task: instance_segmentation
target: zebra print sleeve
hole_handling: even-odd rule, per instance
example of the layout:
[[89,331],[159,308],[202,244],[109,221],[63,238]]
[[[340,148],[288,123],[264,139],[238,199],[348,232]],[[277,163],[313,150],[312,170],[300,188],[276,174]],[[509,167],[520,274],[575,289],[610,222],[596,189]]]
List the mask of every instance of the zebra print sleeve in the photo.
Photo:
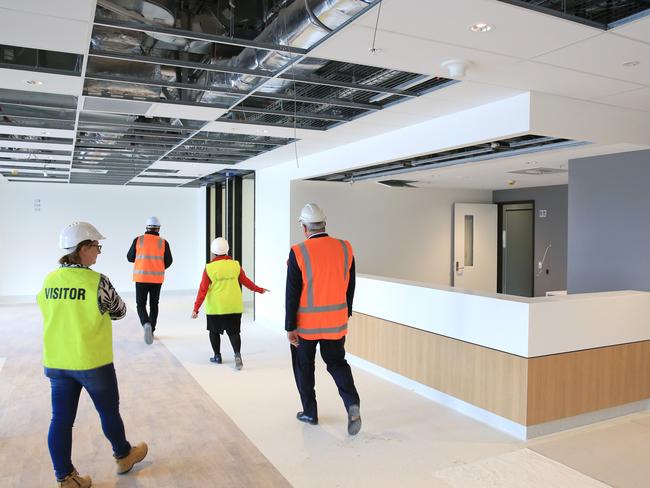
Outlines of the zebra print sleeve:
[[98,303],[99,309],[102,314],[108,312],[112,320],[121,320],[126,314],[126,306],[125,304],[114,288],[108,277],[102,274],[100,278],[98,293]]

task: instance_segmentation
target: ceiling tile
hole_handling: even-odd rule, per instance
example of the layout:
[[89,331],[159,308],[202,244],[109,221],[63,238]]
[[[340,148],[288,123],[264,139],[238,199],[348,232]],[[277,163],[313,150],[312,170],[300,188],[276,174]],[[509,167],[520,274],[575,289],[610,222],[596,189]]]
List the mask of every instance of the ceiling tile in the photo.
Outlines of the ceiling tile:
[[59,17],[89,22],[93,16],[95,2],[86,0],[22,0],[18,1],[14,0],[0,0],[0,8],[46,16]]
[[73,130],[66,130],[45,128],[27,127],[5,125],[0,127],[0,134],[24,135],[27,136],[37,136],[41,137],[44,136],[58,138],[65,138],[74,139],[75,134]]
[[501,68],[487,69],[480,73],[468,72],[468,79],[526,90],[536,91],[581,99],[590,100],[613,94],[640,88],[640,85],[584,73],[564,68],[527,61]]
[[83,54],[87,51],[90,32],[90,22],[58,17],[51,17],[32,12],[22,12],[0,8],[0,44],[72,53]]
[[[445,2],[439,2],[415,0],[383,0],[381,7],[377,44],[382,45],[384,30],[408,35],[520,58],[530,58],[599,34],[600,30],[556,17],[492,0],[457,0]],[[379,8],[375,7],[353,24],[374,28]],[[484,33],[471,32],[471,26],[479,22],[487,23],[495,26],[492,31]],[[414,53],[422,56],[423,51]]]
[[[83,84],[82,77],[59,75],[28,71],[0,68],[0,88],[15,90],[36,92],[60,94],[77,96],[81,95]],[[43,83],[41,85],[27,84],[27,80],[37,80]]]
[[469,61],[471,65],[467,71],[479,72],[488,67],[506,66],[518,62],[518,58],[489,53],[471,48],[459,47],[454,45],[417,38],[411,36],[382,31],[377,36],[376,46],[379,50],[378,54],[370,54],[369,49],[372,44],[373,30],[366,27],[351,25],[316,48],[311,54],[316,57],[320,57],[361,64],[424,74],[449,77],[447,70],[441,66],[444,61],[458,59]]
[[[650,86],[650,44],[621,37],[611,33],[604,33],[599,36],[586,40],[549,54],[538,57],[535,61],[603,76]],[[640,65],[633,67],[626,67],[622,64],[630,61],[639,61]]]
[[647,111],[650,111],[650,88],[642,88],[644,89],[635,90],[604,97],[598,100],[601,102],[615,105],[621,107]]
[[153,103],[153,105],[147,113],[147,116],[165,117],[174,118],[179,118],[191,120],[212,121],[224,114],[226,110],[217,108],[174,104]]
[[650,44],[650,15],[646,15],[646,16],[635,21],[629,22],[619,27],[614,28],[610,32],[630,38],[645,42]]

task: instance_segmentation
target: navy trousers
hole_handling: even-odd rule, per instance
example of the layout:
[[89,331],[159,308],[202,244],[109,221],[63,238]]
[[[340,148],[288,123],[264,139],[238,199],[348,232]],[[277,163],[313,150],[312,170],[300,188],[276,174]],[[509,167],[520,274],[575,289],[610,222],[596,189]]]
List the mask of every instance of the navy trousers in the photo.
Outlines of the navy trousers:
[[347,411],[352,404],[360,405],[360,399],[356,389],[350,367],[345,358],[345,337],[338,340],[308,340],[300,338],[298,348],[292,346],[292,359],[294,375],[305,414],[318,419],[315,389],[315,358],[317,345],[319,345],[321,357],[326,364],[327,370],[334,380]]
[[71,460],[72,442],[72,430],[76,415],[81,391],[84,387],[91,398],[100,417],[102,428],[105,435],[110,442],[116,458],[122,458],[129,454],[131,446],[126,439],[123,422],[119,412],[119,397],[117,380],[113,363],[95,369],[79,371],[45,368],[45,374],[50,379],[51,387],[52,417],[48,437],[48,444],[57,480],[61,480],[73,471],[74,467]]

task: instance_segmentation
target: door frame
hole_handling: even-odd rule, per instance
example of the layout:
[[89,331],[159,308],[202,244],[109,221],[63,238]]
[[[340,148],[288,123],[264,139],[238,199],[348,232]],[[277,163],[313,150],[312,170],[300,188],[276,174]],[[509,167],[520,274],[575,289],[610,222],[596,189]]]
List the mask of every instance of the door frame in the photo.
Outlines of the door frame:
[[497,278],[497,293],[503,293],[503,272],[502,268],[503,264],[503,232],[504,228],[503,215],[503,205],[532,204],[533,219],[532,238],[532,260],[531,267],[532,271],[531,276],[531,288],[534,298],[535,294],[535,257],[535,242],[536,220],[536,209],[535,200],[517,200],[513,201],[496,202],[497,206]]

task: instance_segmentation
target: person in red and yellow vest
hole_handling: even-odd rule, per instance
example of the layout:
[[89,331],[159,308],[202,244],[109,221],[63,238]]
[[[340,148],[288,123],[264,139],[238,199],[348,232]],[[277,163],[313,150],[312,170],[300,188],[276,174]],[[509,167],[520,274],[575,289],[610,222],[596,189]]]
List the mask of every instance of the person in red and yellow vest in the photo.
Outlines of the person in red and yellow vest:
[[191,318],[196,319],[202,303],[206,300],[206,310],[207,327],[214,355],[209,361],[219,364],[223,363],[220,351],[220,335],[226,331],[233,349],[236,369],[241,370],[243,366],[241,355],[241,318],[243,311],[243,305],[241,285],[245,286],[252,291],[263,294],[269,290],[258,286],[247,277],[239,262],[228,256],[229,245],[226,239],[218,237],[211,244],[211,252],[216,256],[205,267]]
[[[168,242],[159,235],[160,227],[160,221],[155,217],[151,217],[146,221],[146,233],[135,238],[127,254],[127,261],[134,263],[133,280],[136,284],[136,296],[137,312],[144,330],[144,339],[146,344],[152,344],[157,323],[159,300],[162,283],[164,282],[165,270],[171,266],[173,260]],[[147,310],[147,297],[149,297],[149,314]]]
[[90,269],[95,263],[102,248],[98,241],[105,239],[94,226],[86,222],[75,222],[62,229],[59,238],[60,247],[67,252],[59,261],[61,266],[46,277],[37,299],[43,318],[43,362],[45,374],[50,379],[51,389],[52,413],[48,437],[48,445],[59,488],[89,488],[92,484],[90,477],[79,475],[72,463],[72,431],[76,416],[81,390],[86,389],[100,416],[103,432],[112,445],[118,475],[128,472],[147,455],[148,447],[144,441],[133,447],[126,438],[124,426],[119,410],[119,392],[113,360],[112,321],[122,319],[126,313],[126,306],[107,277]]
[[347,333],[348,319],[351,315],[355,283],[355,265],[352,247],[348,241],[332,238],[326,232],[326,216],[316,203],[309,203],[302,209],[299,221],[306,239],[291,248],[287,265],[285,329],[291,346],[293,369],[303,408],[296,416],[298,420],[314,425],[318,423],[317,405],[315,391],[315,362],[316,346],[320,345],[320,353],[337,386],[348,415],[348,434],[355,435],[361,430],[360,401],[350,367],[345,358],[345,337]]

